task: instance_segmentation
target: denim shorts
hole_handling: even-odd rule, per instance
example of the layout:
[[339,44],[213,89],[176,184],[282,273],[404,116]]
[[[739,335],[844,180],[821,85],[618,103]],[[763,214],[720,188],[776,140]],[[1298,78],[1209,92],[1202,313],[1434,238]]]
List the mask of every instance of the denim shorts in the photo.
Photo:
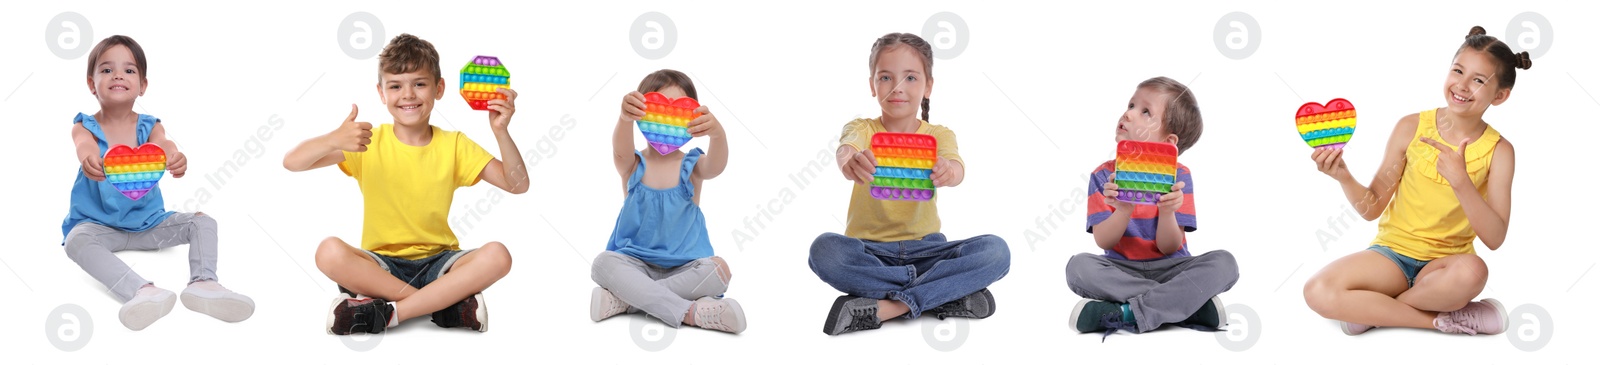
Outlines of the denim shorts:
[[1409,287],[1414,286],[1414,282],[1416,277],[1425,265],[1431,261],[1422,261],[1399,254],[1388,247],[1377,245],[1371,245],[1368,250],[1377,252],[1395,263],[1402,271],[1407,281]]
[[452,265],[460,258],[473,250],[446,250],[430,256],[415,260],[411,260],[383,255],[370,251],[363,250],[377,262],[380,267],[399,279],[406,282],[413,287],[420,289],[436,280],[449,270]]

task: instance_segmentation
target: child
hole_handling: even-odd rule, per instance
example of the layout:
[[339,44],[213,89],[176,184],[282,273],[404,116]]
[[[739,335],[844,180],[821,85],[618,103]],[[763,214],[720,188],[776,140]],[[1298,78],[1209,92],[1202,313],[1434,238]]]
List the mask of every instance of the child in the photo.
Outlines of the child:
[[71,192],[69,212],[62,225],[66,255],[107,288],[124,303],[119,312],[119,321],[130,330],[142,330],[170,312],[179,296],[144,279],[112,253],[125,250],[155,250],[189,243],[190,278],[181,295],[185,307],[227,322],[243,321],[252,315],[255,307],[251,298],[228,290],[217,283],[217,223],[209,214],[165,211],[159,184],[136,201],[125,196],[106,180],[102,157],[113,144],[135,147],[148,143],[160,146],[167,155],[167,169],[175,179],[185,177],[187,158],[165,134],[165,128],[157,117],[133,113],[134,100],[145,93],[148,82],[146,57],[139,44],[128,36],[114,35],[99,42],[90,53],[87,71],[87,85],[100,104],[100,110],[93,115],[77,114],[71,133],[81,167]]
[[283,165],[290,171],[303,171],[337,164],[342,172],[356,179],[364,197],[364,220],[360,250],[333,236],[322,241],[316,254],[316,265],[343,291],[333,303],[326,328],[332,334],[379,333],[405,320],[432,313],[432,321],[440,327],[460,327],[487,332],[488,318],[482,291],[508,273],[512,260],[504,244],[492,241],[475,250],[462,250],[446,219],[455,189],[485,181],[514,195],[528,191],[529,179],[521,156],[507,129],[515,108],[516,91],[504,88],[496,89],[507,98],[488,102],[488,118],[505,163],[497,159],[460,132],[444,130],[429,124],[434,102],[445,97],[445,84],[440,70],[438,53],[431,43],[406,33],[393,38],[380,55],[380,79],[376,87],[394,122],[373,130],[370,123],[357,121],[356,107],[335,131],[305,141],[286,154]]
[[720,175],[726,168],[728,156],[724,129],[703,104],[695,111],[703,114],[688,123],[689,133],[695,137],[709,136],[710,152],[705,154],[699,148],[662,155],[648,146],[634,151],[634,122],[645,117],[646,107],[643,92],[658,92],[669,98],[699,98],[691,81],[684,73],[673,70],[660,70],[645,77],[636,91],[624,95],[621,114],[613,133],[613,161],[622,180],[625,199],[606,249],[593,262],[591,277],[600,287],[594,288],[591,297],[591,320],[598,321],[637,308],[675,328],[681,324],[734,333],[741,333],[747,325],[741,306],[736,300],[719,298],[727,289],[731,274],[726,262],[713,253],[699,201],[702,182]]
[[[876,161],[869,148],[872,135],[881,132],[916,133],[935,136],[938,149],[931,177],[936,187],[957,187],[964,179],[964,162],[959,155],[955,135],[950,129],[926,122],[933,79],[931,75],[932,50],[928,43],[914,34],[892,33],[875,40],[869,59],[869,81],[883,113],[879,118],[853,120],[844,126],[836,159],[845,178],[856,182],[851,195],[845,234],[823,233],[810,247],[809,265],[822,281],[847,294],[835,299],[822,330],[829,335],[880,328],[882,322],[898,317],[915,318],[927,314],[943,319],[947,317],[986,318],[995,312],[994,297],[986,287],[1004,277],[1009,271],[1010,253],[1006,242],[997,236],[987,235],[949,242],[939,230],[940,222],[937,210],[937,196],[927,202],[875,200],[870,193]],[[920,105],[922,119],[915,118]]]
[[[1065,268],[1069,289],[1084,298],[1073,307],[1069,320],[1082,333],[1105,331],[1105,337],[1121,329],[1143,334],[1169,322],[1201,330],[1217,330],[1225,323],[1226,313],[1217,295],[1230,289],[1238,278],[1237,263],[1229,252],[1218,250],[1196,256],[1190,255],[1185,234],[1197,229],[1190,169],[1178,163],[1176,181],[1171,192],[1161,196],[1156,205],[1137,205],[1118,200],[1114,160],[1105,162],[1095,169],[1090,182],[1086,226],[1104,255],[1082,253],[1072,257]],[[1201,136],[1202,120],[1195,96],[1188,87],[1170,78],[1157,77],[1140,82],[1118,122],[1115,139],[1175,144],[1180,155],[1195,144]]]
[[1397,123],[1387,143],[1381,169],[1365,187],[1350,174],[1339,149],[1318,149],[1311,154],[1319,170],[1339,182],[1347,200],[1369,221],[1380,217],[1378,235],[1368,249],[1335,260],[1305,283],[1304,294],[1307,304],[1321,316],[1339,321],[1346,335],[1358,335],[1378,325],[1432,329],[1447,333],[1496,334],[1504,332],[1510,323],[1504,305],[1493,299],[1471,302],[1487,284],[1488,267],[1475,253],[1473,242],[1476,236],[1492,251],[1503,245],[1509,223],[1515,154],[1512,144],[1481,118],[1491,105],[1499,105],[1509,98],[1518,69],[1529,69],[1532,63],[1527,52],[1513,54],[1507,45],[1474,26],[1454,55],[1441,91],[1447,106],[1405,116]]

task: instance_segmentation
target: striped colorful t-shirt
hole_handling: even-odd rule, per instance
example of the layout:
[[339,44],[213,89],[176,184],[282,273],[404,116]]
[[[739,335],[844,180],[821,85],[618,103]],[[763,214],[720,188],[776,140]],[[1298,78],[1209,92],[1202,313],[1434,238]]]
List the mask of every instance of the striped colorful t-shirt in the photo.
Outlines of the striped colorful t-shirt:
[[[1105,257],[1125,260],[1144,261],[1176,257],[1191,257],[1185,237],[1182,248],[1169,255],[1163,255],[1159,250],[1156,243],[1158,208],[1154,205],[1134,205],[1134,210],[1127,228],[1119,243],[1110,250],[1105,251]],[[1115,169],[1115,159],[1100,165],[1092,174],[1088,190],[1087,231],[1092,234],[1095,225],[1101,223],[1112,215],[1114,208],[1106,203],[1102,191]],[[1185,233],[1197,230],[1194,203],[1193,184],[1189,169],[1180,163],[1177,170],[1177,181],[1184,182],[1184,203],[1174,215]]]

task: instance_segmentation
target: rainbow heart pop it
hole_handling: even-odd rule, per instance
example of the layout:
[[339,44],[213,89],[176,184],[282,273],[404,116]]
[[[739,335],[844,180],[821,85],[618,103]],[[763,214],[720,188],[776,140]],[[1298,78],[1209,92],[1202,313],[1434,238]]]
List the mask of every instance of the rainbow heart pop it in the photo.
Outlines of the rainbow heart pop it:
[[686,97],[671,99],[657,92],[644,93],[646,108],[646,115],[636,123],[648,142],[658,153],[665,155],[677,150],[689,141],[692,137],[687,128],[688,122],[702,115],[695,111],[699,106],[698,102],[692,98]]
[[509,88],[509,72],[496,57],[488,56],[477,56],[460,70],[460,92],[471,108],[475,110],[487,110],[487,104],[489,100],[506,99],[506,96],[497,92],[495,88]]
[[1340,150],[1351,138],[1356,126],[1356,110],[1352,103],[1342,98],[1337,98],[1329,101],[1326,105],[1313,102],[1303,104],[1298,110],[1295,118],[1298,131],[1306,143],[1312,147],[1319,148],[1326,147]]
[[934,136],[922,134],[881,132],[873,135],[870,148],[876,160],[876,168],[870,190],[872,197],[882,200],[904,200],[927,201],[934,197],[934,185],[931,179],[931,169],[936,161],[937,142]]
[[1178,150],[1175,145],[1166,143],[1133,141],[1124,140],[1118,143],[1117,150],[1115,182],[1118,188],[1117,199],[1126,202],[1150,205],[1155,204],[1162,195],[1171,192],[1176,180]]
[[154,144],[144,144],[135,149],[125,145],[116,145],[111,147],[103,158],[103,170],[106,177],[105,181],[112,184],[117,190],[130,199],[137,200],[146,195],[164,174],[166,167],[166,155],[163,149]]

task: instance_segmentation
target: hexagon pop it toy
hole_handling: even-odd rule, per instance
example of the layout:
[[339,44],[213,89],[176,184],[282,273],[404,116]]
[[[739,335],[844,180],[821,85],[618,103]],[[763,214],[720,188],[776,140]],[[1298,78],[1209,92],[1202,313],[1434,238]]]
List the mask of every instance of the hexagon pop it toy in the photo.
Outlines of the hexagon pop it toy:
[[1124,141],[1118,142],[1117,151],[1115,179],[1114,183],[1118,186],[1118,200],[1137,204],[1154,205],[1162,195],[1171,192],[1176,180],[1178,150],[1175,145],[1166,143],[1133,141]]
[[105,181],[112,184],[117,190],[130,199],[137,200],[146,195],[164,174],[166,167],[166,156],[164,150],[155,144],[144,144],[135,149],[125,145],[115,145],[110,148],[103,158],[103,170],[106,177]]
[[460,70],[460,92],[471,108],[475,110],[487,110],[488,100],[503,99],[507,97],[497,92],[495,88],[509,88],[509,72],[496,57],[486,56],[477,56]]
[[904,200],[927,201],[934,197],[934,185],[931,179],[931,169],[936,161],[937,151],[937,142],[934,136],[922,134],[881,132],[873,135],[870,148],[876,160],[876,168],[870,190],[872,197],[882,200]]
[[1352,103],[1342,98],[1337,98],[1329,101],[1326,105],[1313,102],[1305,103],[1298,109],[1295,119],[1298,131],[1306,143],[1312,147],[1317,148],[1327,147],[1337,149],[1341,149],[1351,138],[1356,126],[1356,110]]
[[699,107],[698,102],[692,98],[686,97],[671,99],[657,92],[644,93],[646,108],[646,115],[636,123],[648,142],[658,153],[665,155],[677,150],[689,141],[692,137],[687,128],[688,123],[702,114],[694,111]]

